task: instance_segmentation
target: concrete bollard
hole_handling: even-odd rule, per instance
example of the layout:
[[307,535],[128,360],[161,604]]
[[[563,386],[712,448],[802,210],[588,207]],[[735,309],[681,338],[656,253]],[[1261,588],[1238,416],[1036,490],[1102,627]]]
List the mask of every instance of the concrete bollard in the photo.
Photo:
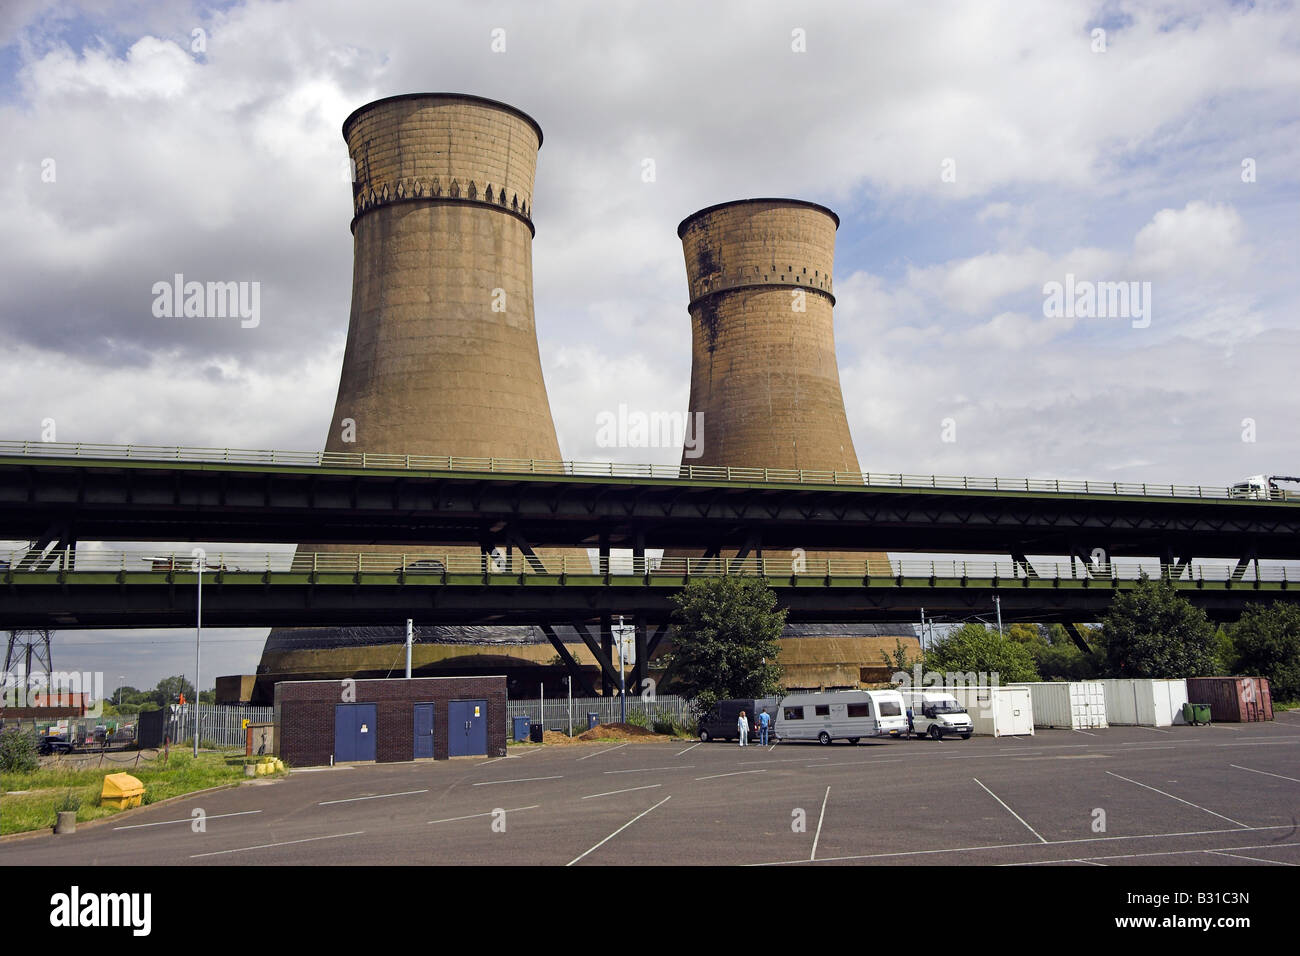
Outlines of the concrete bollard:
[[54,833],[59,835],[75,833],[77,813],[76,811],[58,811],[54,828]]

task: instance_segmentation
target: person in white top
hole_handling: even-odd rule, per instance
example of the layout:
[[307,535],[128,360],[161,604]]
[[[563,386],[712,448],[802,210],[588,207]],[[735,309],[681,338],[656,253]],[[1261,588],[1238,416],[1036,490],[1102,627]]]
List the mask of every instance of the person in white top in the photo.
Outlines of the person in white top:
[[743,747],[747,745],[749,730],[749,723],[745,711],[742,710],[739,715],[738,720],[739,742],[739,746]]

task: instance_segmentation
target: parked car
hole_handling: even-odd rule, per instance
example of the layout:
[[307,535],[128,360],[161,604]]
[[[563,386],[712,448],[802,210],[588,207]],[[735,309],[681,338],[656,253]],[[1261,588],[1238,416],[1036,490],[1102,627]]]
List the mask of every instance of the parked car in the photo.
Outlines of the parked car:
[[47,735],[40,738],[39,755],[44,756],[69,753],[74,749],[71,741],[65,735]]
[[772,697],[759,699],[730,699],[718,701],[715,705],[699,722],[699,737],[702,742],[713,740],[737,741],[739,737],[739,714],[743,710],[746,714],[750,727],[749,735],[752,742],[757,742],[759,738],[759,715],[765,707],[772,719],[769,729],[774,729],[779,698]]

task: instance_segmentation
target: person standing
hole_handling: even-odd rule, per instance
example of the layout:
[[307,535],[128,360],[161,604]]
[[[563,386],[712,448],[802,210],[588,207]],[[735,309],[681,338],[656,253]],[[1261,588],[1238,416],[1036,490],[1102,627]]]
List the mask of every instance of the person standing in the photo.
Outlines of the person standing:
[[745,711],[741,709],[738,719],[739,746],[743,747],[747,745],[749,729],[749,722]]
[[759,718],[760,732],[760,744],[765,747],[769,744],[769,733],[770,715],[765,707]]

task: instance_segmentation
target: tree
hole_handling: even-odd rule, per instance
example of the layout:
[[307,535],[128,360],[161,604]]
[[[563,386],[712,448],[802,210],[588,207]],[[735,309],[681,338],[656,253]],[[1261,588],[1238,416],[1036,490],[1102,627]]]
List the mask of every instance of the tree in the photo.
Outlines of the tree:
[[1105,646],[1105,667],[1107,676],[1119,678],[1178,678],[1210,675],[1216,668],[1215,629],[1204,613],[1184,598],[1167,578],[1154,582],[1144,573],[1133,591],[1117,593],[1102,622],[1102,639]]
[[909,649],[899,637],[896,641],[893,656],[887,651],[880,651],[886,667],[890,668],[893,673],[901,672],[911,674],[918,663],[924,670],[924,651],[913,658]]
[[1270,683],[1270,691],[1274,701],[1290,701],[1300,699],[1300,607],[1275,601],[1271,606],[1249,605],[1238,622],[1230,628],[1231,640],[1237,655],[1236,673],[1267,678]]
[[717,699],[763,697],[781,692],[778,640],[785,626],[786,611],[778,607],[775,592],[760,578],[726,575],[693,580],[671,599],[674,605],[671,621],[674,651],[665,669],[664,684],[670,681],[683,696],[694,699],[696,710],[704,711]]
[[926,653],[925,662],[927,671],[971,673],[982,675],[978,680],[1003,683],[1022,681],[1037,681],[1039,677],[1033,656],[1025,645],[1001,635],[996,630],[977,623],[967,623],[951,632],[939,641]]
[[161,679],[150,696],[154,703],[163,708],[170,704],[178,703],[180,694],[184,694],[187,702],[193,702],[195,698],[193,685],[181,675],[177,675]]

